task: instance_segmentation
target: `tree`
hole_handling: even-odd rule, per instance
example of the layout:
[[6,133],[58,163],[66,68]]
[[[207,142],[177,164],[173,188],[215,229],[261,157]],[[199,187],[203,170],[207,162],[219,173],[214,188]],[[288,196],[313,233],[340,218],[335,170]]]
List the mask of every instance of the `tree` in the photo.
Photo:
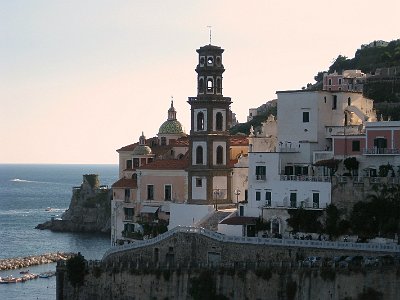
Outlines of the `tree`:
[[82,285],[84,281],[85,271],[85,260],[83,256],[79,252],[77,255],[73,256],[67,260],[66,264],[67,270],[67,272],[69,280],[74,287]]
[[344,165],[348,171],[349,170],[353,175],[353,171],[358,170],[359,166],[359,162],[357,161],[356,157],[348,157],[343,161]]
[[288,212],[290,217],[287,221],[288,225],[292,228],[294,232],[320,232],[322,227],[320,221],[318,220],[322,213],[321,211],[310,210],[306,210],[302,208],[297,209],[289,209]]
[[334,204],[331,204],[326,207],[326,212],[325,210],[326,215],[324,227],[326,233],[328,234],[330,238],[339,236],[339,231],[338,226],[340,219],[340,213],[338,209]]

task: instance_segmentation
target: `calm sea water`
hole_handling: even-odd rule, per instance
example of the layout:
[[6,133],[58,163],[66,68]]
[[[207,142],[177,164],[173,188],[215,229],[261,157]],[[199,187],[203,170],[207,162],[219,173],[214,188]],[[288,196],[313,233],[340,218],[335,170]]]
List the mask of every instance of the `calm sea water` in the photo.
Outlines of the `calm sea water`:
[[[67,233],[56,233],[46,230],[38,230],[33,228],[38,224],[48,220],[53,216],[58,217],[68,208],[72,193],[72,187],[81,185],[83,174],[98,174],[101,184],[110,185],[118,179],[118,165],[30,165],[0,164],[0,258],[24,256],[60,251],[69,252],[81,252],[87,259],[99,259],[110,246],[110,237],[106,235]],[[0,284],[0,299],[55,299],[55,277],[48,279],[39,279],[17,284]],[[55,270],[55,264],[28,268],[32,272],[40,272],[50,270]],[[14,271],[0,271],[0,278],[11,274],[17,276],[20,270]],[[51,207],[52,211],[46,211],[46,207]]]

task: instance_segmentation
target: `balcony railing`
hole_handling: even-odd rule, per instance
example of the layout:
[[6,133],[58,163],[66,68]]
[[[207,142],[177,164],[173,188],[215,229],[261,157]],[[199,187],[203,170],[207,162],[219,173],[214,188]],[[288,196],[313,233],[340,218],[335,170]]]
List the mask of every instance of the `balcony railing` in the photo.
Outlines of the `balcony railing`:
[[125,215],[124,220],[127,221],[133,221],[134,220],[134,216],[132,215]]
[[298,148],[292,147],[294,148],[290,147],[279,147],[278,150],[279,152],[288,153],[295,153],[300,152]]
[[366,155],[399,155],[400,153],[400,149],[386,148],[370,148],[366,149],[363,149],[363,154]]
[[266,179],[266,175],[256,175],[256,180],[263,181],[267,180]]
[[303,181],[322,182],[331,182],[331,177],[329,176],[315,176],[297,175],[280,175],[280,180],[283,181]]
[[360,125],[349,125],[347,126],[326,126],[325,134],[326,138],[329,138],[336,135],[351,135],[362,134],[365,132],[364,131]]

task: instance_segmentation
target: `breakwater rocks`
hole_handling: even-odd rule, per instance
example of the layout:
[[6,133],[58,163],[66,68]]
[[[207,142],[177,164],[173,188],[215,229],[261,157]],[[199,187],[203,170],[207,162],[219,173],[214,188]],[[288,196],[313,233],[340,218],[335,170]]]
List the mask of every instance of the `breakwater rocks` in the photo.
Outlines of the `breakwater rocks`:
[[74,253],[55,252],[57,253],[48,253],[40,255],[34,256],[20,257],[14,258],[0,259],[0,270],[7,270],[23,268],[36,265],[45,264],[56,262],[62,260],[66,260],[75,255]]

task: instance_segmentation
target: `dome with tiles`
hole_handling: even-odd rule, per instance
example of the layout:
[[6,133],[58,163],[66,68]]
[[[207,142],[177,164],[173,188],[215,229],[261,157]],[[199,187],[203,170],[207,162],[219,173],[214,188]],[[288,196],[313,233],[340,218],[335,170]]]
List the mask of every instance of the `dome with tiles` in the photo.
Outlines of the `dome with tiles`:
[[168,111],[168,119],[160,126],[158,134],[181,134],[183,133],[183,129],[181,124],[176,118],[176,111],[173,105],[173,101],[171,101],[171,106]]
[[135,147],[132,154],[135,155],[148,155],[152,153],[152,151],[150,147],[146,145],[146,139],[143,132],[139,139],[139,145]]
[[147,155],[152,153],[152,151],[150,147],[146,145],[139,145],[135,147],[133,151],[133,155]]
[[180,122],[176,120],[167,120],[160,126],[159,130],[159,134],[179,134],[183,133],[183,131],[182,126]]

